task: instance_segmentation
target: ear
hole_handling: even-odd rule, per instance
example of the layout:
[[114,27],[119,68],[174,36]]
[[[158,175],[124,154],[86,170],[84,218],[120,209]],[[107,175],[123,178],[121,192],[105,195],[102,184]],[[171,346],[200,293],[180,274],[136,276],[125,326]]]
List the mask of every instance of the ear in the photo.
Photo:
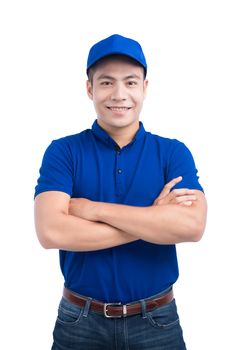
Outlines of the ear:
[[90,81],[91,80],[87,80],[86,85],[87,94],[90,99],[93,100],[93,90],[92,85]]
[[145,79],[143,84],[145,84],[143,86],[144,98],[146,97],[146,94],[148,86],[148,80]]

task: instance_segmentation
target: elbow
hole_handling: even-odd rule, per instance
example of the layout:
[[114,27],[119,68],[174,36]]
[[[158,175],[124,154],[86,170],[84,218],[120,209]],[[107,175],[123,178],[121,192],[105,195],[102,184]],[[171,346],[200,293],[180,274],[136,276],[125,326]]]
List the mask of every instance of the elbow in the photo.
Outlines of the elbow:
[[196,228],[192,234],[191,237],[191,242],[199,242],[202,238],[204,231],[204,230],[197,228]]
[[40,238],[39,237],[39,241],[40,243],[43,248],[48,250],[49,249],[54,249],[55,247],[50,240],[43,238],[44,239]]
[[56,245],[56,243],[51,232],[47,229],[40,229],[36,230],[38,239],[41,245],[44,249],[53,249],[57,248]]
[[192,240],[193,242],[197,242],[201,240],[205,231],[207,215],[207,203],[205,198],[203,196],[201,201],[200,199],[200,205],[197,205],[197,209],[193,214],[192,219],[191,217],[192,227]]
[[190,241],[193,242],[198,242],[202,239],[205,229],[205,221],[203,220],[194,220],[190,228]]

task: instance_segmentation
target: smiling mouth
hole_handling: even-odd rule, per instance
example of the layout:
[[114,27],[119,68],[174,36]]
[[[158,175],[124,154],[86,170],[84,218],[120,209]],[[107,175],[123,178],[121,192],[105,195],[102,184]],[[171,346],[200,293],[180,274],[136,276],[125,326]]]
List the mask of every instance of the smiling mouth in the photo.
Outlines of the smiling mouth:
[[115,106],[111,107],[106,107],[112,111],[121,112],[126,111],[132,108],[130,107],[118,107]]

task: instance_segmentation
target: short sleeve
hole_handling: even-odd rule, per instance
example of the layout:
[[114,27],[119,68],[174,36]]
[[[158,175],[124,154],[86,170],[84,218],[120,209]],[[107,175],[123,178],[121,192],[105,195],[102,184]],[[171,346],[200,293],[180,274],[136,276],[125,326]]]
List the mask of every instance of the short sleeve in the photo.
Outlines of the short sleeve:
[[183,188],[196,189],[205,192],[199,182],[199,178],[198,174],[193,157],[189,149],[183,143],[176,140],[173,140],[171,151],[171,155],[168,160],[167,169],[167,176],[166,183],[177,177],[182,175],[183,180],[173,187],[173,189],[178,188]]
[[42,164],[40,170],[40,174],[35,189],[35,193],[34,198],[40,193],[48,191],[59,191],[64,192],[72,196],[73,182],[73,165],[71,153],[70,149],[68,144],[61,139],[59,140],[54,140],[49,146],[46,150],[42,160]]

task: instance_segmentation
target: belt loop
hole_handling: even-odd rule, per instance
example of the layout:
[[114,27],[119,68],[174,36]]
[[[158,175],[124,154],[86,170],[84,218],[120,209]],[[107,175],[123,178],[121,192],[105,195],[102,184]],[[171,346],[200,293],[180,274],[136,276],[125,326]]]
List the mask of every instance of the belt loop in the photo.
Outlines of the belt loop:
[[88,297],[84,308],[83,317],[87,317],[89,312],[90,307],[92,300],[92,298]]
[[144,299],[142,299],[140,300],[142,311],[142,317],[143,319],[147,318],[146,313],[146,304]]

